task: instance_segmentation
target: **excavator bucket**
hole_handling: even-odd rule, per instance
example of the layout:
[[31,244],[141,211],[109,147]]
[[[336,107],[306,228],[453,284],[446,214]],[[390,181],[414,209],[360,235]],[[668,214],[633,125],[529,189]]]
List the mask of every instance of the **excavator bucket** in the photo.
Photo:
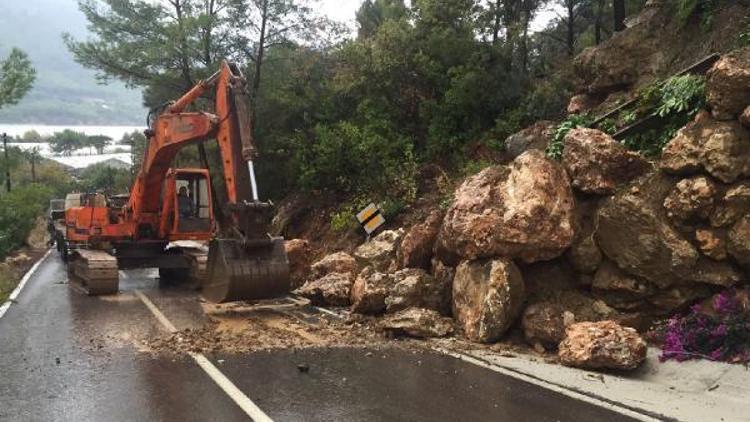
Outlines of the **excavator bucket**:
[[277,298],[288,294],[290,290],[289,265],[282,238],[274,238],[261,241],[257,241],[250,245],[239,240],[229,239],[215,239],[210,242],[207,269],[207,275],[204,281],[202,292],[203,297],[210,302],[216,303]]

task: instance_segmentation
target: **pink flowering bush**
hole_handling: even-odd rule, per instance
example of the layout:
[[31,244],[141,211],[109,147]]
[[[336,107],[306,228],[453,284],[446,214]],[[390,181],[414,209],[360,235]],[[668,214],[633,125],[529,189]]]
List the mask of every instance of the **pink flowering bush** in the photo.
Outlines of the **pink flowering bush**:
[[750,308],[747,298],[747,292],[740,296],[733,288],[718,294],[708,303],[704,305],[694,305],[686,315],[677,315],[669,319],[664,329],[661,361],[672,359],[679,361],[698,358],[735,363],[742,362],[750,362]]

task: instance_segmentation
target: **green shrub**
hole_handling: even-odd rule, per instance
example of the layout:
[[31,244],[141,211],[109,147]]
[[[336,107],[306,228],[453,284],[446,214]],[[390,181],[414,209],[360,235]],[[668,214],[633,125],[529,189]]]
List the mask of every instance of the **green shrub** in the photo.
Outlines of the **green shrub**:
[[660,100],[655,112],[662,117],[678,113],[696,114],[699,110],[703,108],[705,101],[705,78],[701,76],[691,75],[684,75],[668,79],[659,89]]
[[356,213],[350,205],[346,205],[331,215],[331,229],[335,232],[345,232],[354,230],[357,228]]
[[14,250],[24,245],[37,217],[47,208],[51,194],[51,189],[38,185],[32,185],[18,188],[0,197],[0,259]]
[[623,144],[632,150],[640,151],[647,156],[658,156],[664,147],[675,135],[678,130],[689,122],[705,105],[705,77],[693,75],[684,75],[671,78],[662,83],[656,83],[641,91],[640,96],[638,114],[631,112],[635,119],[654,113],[662,118],[661,127],[634,134],[623,140]]
[[101,191],[110,194],[117,194],[126,193],[131,186],[132,176],[129,170],[113,168],[101,163],[88,166],[80,175],[79,189],[86,192],[94,192]]
[[575,114],[570,116],[557,127],[553,140],[549,144],[546,150],[547,157],[557,160],[561,159],[564,147],[564,138],[571,129],[583,127],[588,127],[593,123],[593,119],[590,115],[584,114]]
[[327,190],[350,197],[365,196],[372,198],[388,198],[399,199],[408,203],[416,197],[417,164],[410,139],[395,133],[386,122],[377,121],[364,126],[359,126],[350,122],[344,122],[334,125],[318,125],[315,130],[315,145],[301,152],[301,185],[309,190]]

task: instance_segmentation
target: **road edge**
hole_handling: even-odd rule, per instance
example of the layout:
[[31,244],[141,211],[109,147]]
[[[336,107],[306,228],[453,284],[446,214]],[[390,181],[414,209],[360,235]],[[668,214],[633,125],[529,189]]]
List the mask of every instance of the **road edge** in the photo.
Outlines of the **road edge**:
[[51,247],[41,258],[37,260],[33,266],[26,272],[15,288],[11,293],[8,298],[0,307],[0,319],[4,316],[12,304],[16,302],[16,300],[25,286],[29,280],[33,275],[41,264],[44,261],[48,258],[52,251]]
[[563,395],[575,400],[582,401],[620,414],[634,419],[646,422],[658,422],[662,421],[673,420],[663,415],[659,415],[644,409],[641,409],[621,404],[605,398],[561,384],[549,381],[530,374],[525,373],[516,369],[505,367],[471,354],[463,353],[451,350],[442,346],[433,346],[432,350],[484,368],[537,386]]

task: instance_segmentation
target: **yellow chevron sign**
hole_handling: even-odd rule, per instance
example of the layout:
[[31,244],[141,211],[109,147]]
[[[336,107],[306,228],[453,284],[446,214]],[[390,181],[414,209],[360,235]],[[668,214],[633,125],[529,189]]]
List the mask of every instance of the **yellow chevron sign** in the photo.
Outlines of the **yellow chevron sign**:
[[363,227],[367,234],[370,234],[376,230],[384,224],[386,220],[383,216],[381,211],[375,204],[371,203],[364,209],[357,214],[357,219]]

